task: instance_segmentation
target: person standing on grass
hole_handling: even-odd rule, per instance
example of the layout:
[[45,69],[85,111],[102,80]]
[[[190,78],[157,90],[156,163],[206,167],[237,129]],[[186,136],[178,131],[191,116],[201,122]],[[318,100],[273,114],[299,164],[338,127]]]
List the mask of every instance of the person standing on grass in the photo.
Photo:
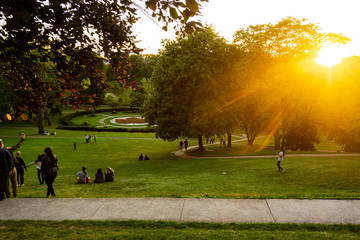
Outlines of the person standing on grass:
[[[17,171],[15,166],[18,164],[17,160],[14,155],[14,153],[21,145],[24,142],[25,138],[25,134],[23,133],[21,133],[21,137],[22,137],[18,143],[14,146],[10,147],[6,147],[6,148],[10,153],[12,158],[13,166],[9,174],[9,179],[11,182],[13,193],[13,197],[17,197],[18,190],[17,175]],[[9,181],[6,186],[6,195],[9,199],[10,197],[10,192],[9,188],[10,186]],[[2,141],[2,146],[3,148],[4,144]]]
[[57,158],[53,153],[51,148],[49,147],[48,147],[44,149],[45,154],[42,159],[41,171],[44,173],[45,182],[48,188],[47,189],[47,198],[51,195],[55,197],[56,196],[54,191],[53,184],[54,181],[57,175],[58,168],[57,163],[58,162]]
[[24,160],[21,156],[21,152],[19,151],[16,152],[17,165],[15,166],[17,171],[17,178],[18,186],[24,186],[24,167],[27,172],[27,168],[25,164]]
[[0,138],[0,201],[1,201],[6,198],[5,197],[6,189],[6,185],[8,184],[9,178],[9,173],[13,167],[12,164],[13,166],[11,155],[9,151],[3,147],[2,141]]
[[30,163],[26,166],[28,167],[35,164],[35,166],[37,170],[37,174],[40,184],[40,185],[44,184],[44,174],[41,170],[42,159],[44,155],[44,154],[42,155],[38,155],[37,159],[33,162]]
[[277,154],[278,156],[277,166],[279,170],[279,172],[283,172],[286,170],[284,169],[279,165],[283,162],[284,156],[284,150],[285,149],[281,148],[279,153]]

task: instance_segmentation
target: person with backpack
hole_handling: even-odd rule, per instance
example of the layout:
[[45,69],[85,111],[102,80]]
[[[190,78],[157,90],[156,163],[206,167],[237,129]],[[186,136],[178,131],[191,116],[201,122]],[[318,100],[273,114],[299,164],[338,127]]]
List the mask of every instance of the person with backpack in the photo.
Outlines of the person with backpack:
[[44,149],[45,154],[42,159],[41,171],[44,173],[45,182],[48,187],[47,190],[47,198],[51,195],[55,197],[56,196],[54,191],[53,184],[54,181],[57,175],[58,168],[57,163],[57,159],[56,155],[54,155],[51,148],[49,147],[48,147]]

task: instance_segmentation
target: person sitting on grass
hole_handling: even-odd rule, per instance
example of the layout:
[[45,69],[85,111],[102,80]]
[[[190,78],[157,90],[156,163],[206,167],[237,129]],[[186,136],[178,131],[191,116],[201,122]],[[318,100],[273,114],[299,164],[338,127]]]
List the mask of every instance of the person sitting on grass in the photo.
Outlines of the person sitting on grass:
[[144,157],[143,157],[142,153],[141,153],[138,158],[138,161],[142,161]]
[[103,173],[101,169],[102,168],[99,168],[96,173],[95,176],[94,184],[95,183],[102,183],[104,182]]
[[112,168],[108,167],[107,168],[105,174],[105,182],[113,182],[114,180],[114,170]]
[[86,171],[86,167],[82,167],[82,171],[77,173],[76,175],[78,176],[77,181],[77,183],[82,184],[88,183],[90,181],[90,177],[88,177],[88,173]]
[[144,160],[150,160],[148,156],[146,154]]

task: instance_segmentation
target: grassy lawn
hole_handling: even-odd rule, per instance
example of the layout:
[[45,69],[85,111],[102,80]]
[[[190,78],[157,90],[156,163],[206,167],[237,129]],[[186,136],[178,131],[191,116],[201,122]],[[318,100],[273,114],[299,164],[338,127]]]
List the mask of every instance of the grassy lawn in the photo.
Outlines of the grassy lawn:
[[[0,136],[4,141],[6,146],[11,146],[17,143],[20,137],[5,137],[15,136],[20,132],[25,132],[28,137],[20,149],[27,164],[32,161],[48,146],[52,147],[59,160],[59,171],[54,186],[57,196],[61,198],[98,197],[166,197],[229,198],[313,198],[336,199],[359,199],[359,191],[360,187],[359,174],[360,157],[297,157],[285,158],[283,165],[287,172],[283,173],[277,172],[276,163],[276,158],[264,159],[184,159],[174,156],[173,152],[178,149],[178,142],[166,142],[155,138],[154,133],[123,133],[97,132],[97,143],[85,143],[85,135],[89,132],[59,130],[57,136],[37,136],[37,128],[1,128]],[[82,166],[86,166],[90,175],[93,179],[97,168],[104,169],[109,166],[115,170],[115,179],[113,183],[77,185],[75,174],[80,171]],[[31,166],[25,174],[25,186],[19,188],[19,197],[46,197],[46,186],[38,184],[35,167]],[[150,161],[137,161],[137,157],[141,153],[150,157]],[[190,146],[195,145],[196,141],[191,139]],[[73,142],[77,142],[77,151],[73,147]]]
[[37,239],[100,239],[105,237],[107,239],[297,239],[301,240],[312,239],[334,239],[339,240],[360,239],[360,225],[321,225],[307,224],[303,225],[287,224],[224,224],[202,223],[181,223],[156,221],[65,221],[61,222],[39,221],[0,221],[0,234],[2,239],[33,239],[35,235]]

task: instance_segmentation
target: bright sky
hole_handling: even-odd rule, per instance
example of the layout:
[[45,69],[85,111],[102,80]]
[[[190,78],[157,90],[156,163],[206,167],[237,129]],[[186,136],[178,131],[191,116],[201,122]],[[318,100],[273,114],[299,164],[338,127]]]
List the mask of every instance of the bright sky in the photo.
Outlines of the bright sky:
[[[314,23],[319,23],[322,30],[328,32],[342,33],[346,36],[352,39],[352,43],[348,44],[343,50],[347,56],[356,55],[360,55],[360,32],[358,28],[360,23],[360,16],[359,12],[360,6],[360,0],[262,0],[209,0],[209,3],[203,3],[202,15],[201,22],[213,25],[217,31],[231,43],[232,37],[236,30],[252,25],[268,23],[275,23],[288,16],[299,18],[305,18]],[[146,49],[143,53],[157,53],[162,47],[161,40],[168,38],[173,39],[175,34],[172,32],[163,32],[160,27],[144,16],[139,21],[135,27],[135,31],[138,35],[138,40],[142,41],[137,46]]]

